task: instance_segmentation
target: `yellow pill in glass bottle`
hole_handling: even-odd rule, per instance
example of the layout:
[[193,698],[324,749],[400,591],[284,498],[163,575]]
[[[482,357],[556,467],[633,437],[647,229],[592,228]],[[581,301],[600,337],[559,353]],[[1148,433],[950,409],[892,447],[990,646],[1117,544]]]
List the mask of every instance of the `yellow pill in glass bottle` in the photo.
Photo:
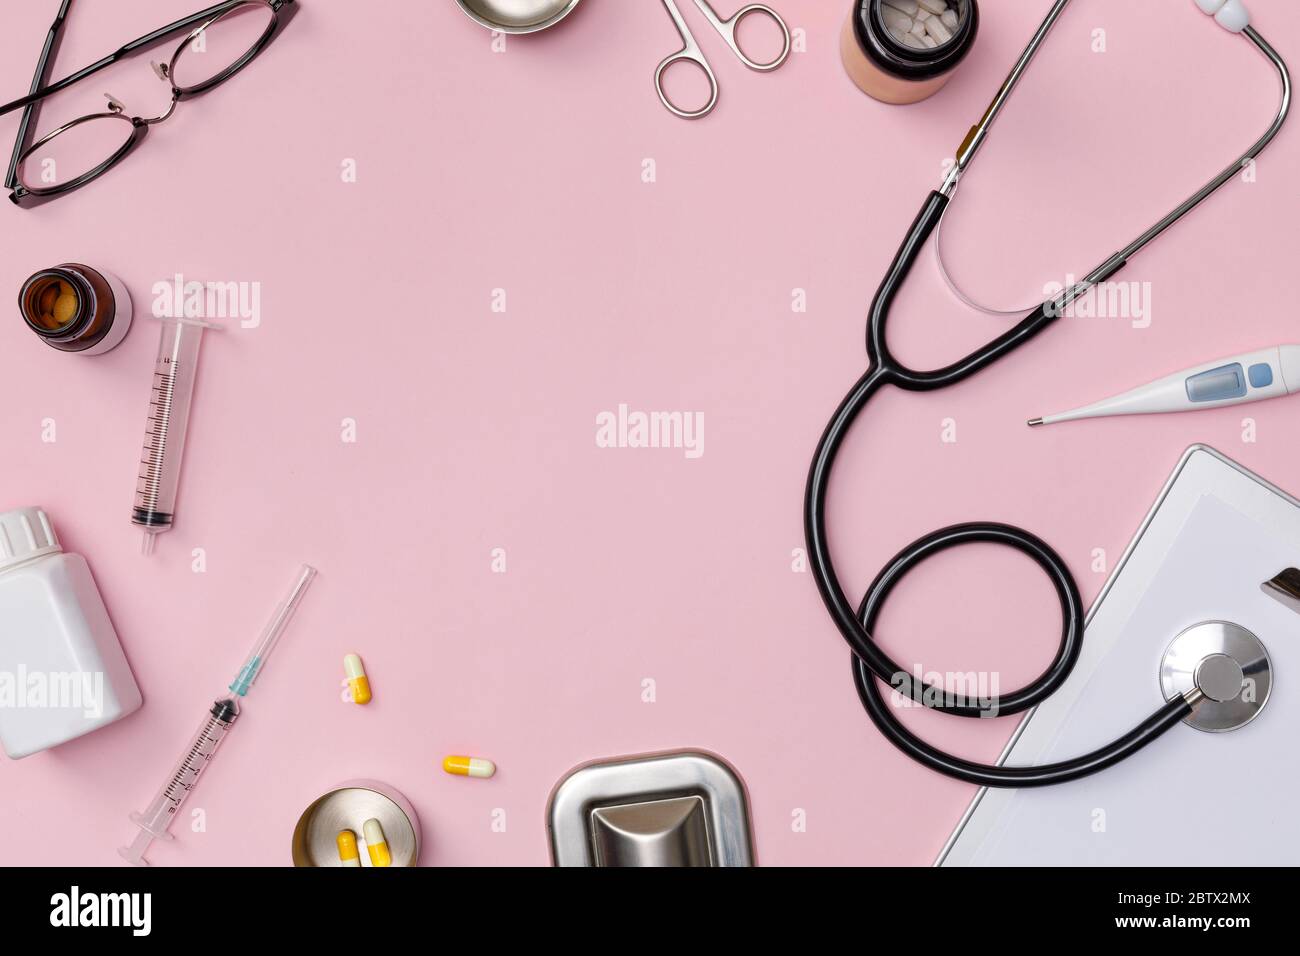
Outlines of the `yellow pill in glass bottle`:
[[48,345],[56,350],[90,356],[102,354],[116,347],[124,339],[132,321],[132,304],[125,286],[110,273],[77,263],[67,263],[32,274],[22,285],[19,295],[20,312],[28,327]]

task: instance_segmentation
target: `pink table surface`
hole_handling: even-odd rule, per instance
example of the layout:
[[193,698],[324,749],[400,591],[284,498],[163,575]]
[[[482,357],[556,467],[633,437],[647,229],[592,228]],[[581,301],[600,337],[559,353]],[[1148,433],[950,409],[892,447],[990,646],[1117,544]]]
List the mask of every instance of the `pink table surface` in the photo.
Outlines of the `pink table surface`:
[[[0,207],[0,285],[10,296],[33,270],[76,259],[120,274],[147,313],[154,283],[173,278],[261,283],[261,323],[207,338],[175,529],[148,560],[128,519],[156,334],[145,318],[114,353],[86,360],[45,349],[10,312],[0,331],[5,373],[0,507],[45,506],[67,545],[89,558],[147,702],[135,716],[50,752],[0,764],[0,862],[113,865],[134,811],[148,801],[304,560],[322,573],[227,746],[191,803],[207,824],[154,851],[156,864],[286,864],[297,815],[335,782],[361,776],[385,780],[408,795],[424,821],[424,865],[547,863],[544,811],[550,787],[574,764],[597,757],[691,746],[723,753],[746,778],[762,864],[929,864],[974,792],[910,763],[875,732],[855,698],[846,650],[806,573],[794,571],[808,458],[831,410],[864,367],[864,312],[903,231],[1049,4],[985,0],[980,42],[945,91],[919,106],[884,107],[845,78],[836,42],[849,2],[776,0],[802,43],[783,70],[767,76],[744,71],[688,1],[682,5],[720,79],[722,100],[711,118],[688,124],[661,109],[649,78],[677,37],[655,0],[587,0],[559,28],[494,44],[451,3],[306,1],[269,53],[227,86],[178,110],[128,163],[77,195],[31,211]],[[934,395],[882,394],[845,446],[828,509],[839,570],[855,594],[904,543],[948,522],[1001,519],[1035,530],[1063,554],[1089,601],[1104,583],[1093,549],[1112,567],[1185,446],[1203,440],[1297,492],[1296,404],[1285,401],[1178,417],[1107,420],[1030,433],[1023,421],[1222,355],[1295,340],[1296,130],[1293,125],[1260,160],[1253,182],[1234,182],[1120,274],[1150,287],[1149,322],[1073,318],[976,380]],[[1033,301],[1045,282],[1084,273],[1227,163],[1263,129],[1276,106],[1277,79],[1251,46],[1214,27],[1186,0],[1078,0],[1068,10],[968,176],[948,228],[957,277],[989,299]],[[940,557],[899,588],[878,629],[888,650],[929,670],[991,670],[1010,689],[1049,662],[1059,633],[1052,591],[1025,559],[995,550]],[[897,306],[892,339],[904,359],[935,366],[1005,327],[953,300],[926,254]],[[77,0],[58,66],[78,66],[196,6],[192,0]],[[705,451],[597,448],[595,416],[619,407],[704,413]],[[143,114],[167,94],[139,57],[55,99],[41,127],[100,107],[106,89]],[[0,42],[0,91],[23,93],[56,0],[10,4]],[[995,758],[1016,720],[961,721],[924,713],[912,723],[937,743],[976,758]],[[1300,20],[1289,0],[1252,0],[1259,29],[1285,54],[1298,48]],[[376,696],[366,708],[340,702],[341,656],[363,654]],[[449,777],[438,766],[448,752],[490,756],[501,769],[489,782]],[[1257,441],[1243,442],[1243,417],[1257,421]]]

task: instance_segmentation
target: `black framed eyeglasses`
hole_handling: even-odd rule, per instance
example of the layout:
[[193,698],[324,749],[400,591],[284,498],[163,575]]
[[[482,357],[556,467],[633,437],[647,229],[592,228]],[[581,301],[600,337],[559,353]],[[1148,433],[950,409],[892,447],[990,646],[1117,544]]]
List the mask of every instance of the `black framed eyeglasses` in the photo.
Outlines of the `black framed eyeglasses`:
[[[151,127],[170,118],[180,101],[205,93],[234,76],[265,50],[296,12],[296,0],[225,0],[141,37],[57,82],[48,80],[72,0],[61,0],[59,11],[45,41],[30,94],[0,107],[0,115],[24,109],[4,185],[10,192],[10,200],[23,207],[32,206],[80,188],[114,167],[138,147]],[[80,116],[31,141],[41,101],[121,60],[181,34],[185,35],[168,62],[151,64],[156,75],[171,86],[171,100],[163,114],[151,118],[129,115],[124,105],[110,96],[106,111]]]

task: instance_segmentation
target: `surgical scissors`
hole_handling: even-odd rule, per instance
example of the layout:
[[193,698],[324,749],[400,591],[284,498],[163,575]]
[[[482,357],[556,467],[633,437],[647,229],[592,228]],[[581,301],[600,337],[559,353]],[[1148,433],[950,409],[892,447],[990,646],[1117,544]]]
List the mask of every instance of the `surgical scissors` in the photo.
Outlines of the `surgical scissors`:
[[[656,69],[654,76],[655,87],[661,101],[668,110],[681,118],[696,119],[706,115],[712,111],[718,99],[719,89],[716,77],[704,56],[692,32],[682,16],[674,0],[662,0],[683,42],[683,47],[677,52],[665,58]],[[782,66],[791,51],[791,34],[785,21],[775,10],[763,3],[750,3],[725,20],[721,19],[706,0],[694,0],[697,6],[737,57],[750,69],[761,72],[769,72]],[[710,93],[707,103],[695,111],[683,110],[671,102],[664,89],[662,79],[666,69],[684,60],[701,68],[709,81]],[[778,56],[769,62],[761,63],[750,58],[741,48],[736,37],[740,22],[752,14],[761,14],[773,21],[783,33],[783,47]]]

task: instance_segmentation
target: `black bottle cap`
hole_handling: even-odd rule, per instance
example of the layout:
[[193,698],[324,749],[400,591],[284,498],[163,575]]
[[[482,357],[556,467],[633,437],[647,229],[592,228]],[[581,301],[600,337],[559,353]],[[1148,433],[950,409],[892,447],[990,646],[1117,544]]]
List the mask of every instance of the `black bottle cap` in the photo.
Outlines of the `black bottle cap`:
[[920,81],[937,77],[955,68],[965,57],[973,45],[978,34],[979,12],[977,0],[952,0],[957,6],[959,19],[951,40],[934,48],[915,49],[897,41],[885,26],[880,8],[882,0],[870,0],[869,6],[857,6],[852,17],[854,33],[859,46],[867,57],[883,70],[908,80]]

